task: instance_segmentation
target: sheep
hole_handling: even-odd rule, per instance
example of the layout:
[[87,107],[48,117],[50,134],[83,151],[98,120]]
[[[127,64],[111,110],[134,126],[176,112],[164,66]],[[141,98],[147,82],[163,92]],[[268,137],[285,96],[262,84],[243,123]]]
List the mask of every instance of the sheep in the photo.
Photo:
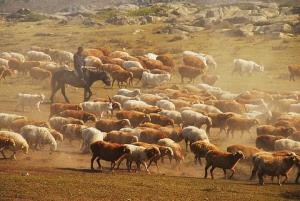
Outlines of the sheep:
[[289,82],[290,81],[295,81],[295,76],[300,76],[300,65],[298,64],[290,64],[292,65],[288,65],[288,70],[290,74]]
[[145,55],[144,56],[150,59],[155,60],[157,59],[158,55],[153,53],[148,53]]
[[245,73],[248,73],[246,74],[251,75],[253,71],[262,72],[264,71],[264,66],[258,64],[252,61],[248,61],[243,59],[234,59],[233,64],[234,62],[234,67],[232,73],[238,72],[241,76]]
[[52,54],[48,53],[50,54],[52,59],[57,62],[61,64],[68,64],[70,65],[73,61],[73,57],[74,57],[73,53],[67,51],[61,50],[55,50]]
[[117,91],[117,95],[121,95],[129,97],[135,97],[141,95],[141,93],[140,89],[129,90],[127,89],[120,89]]
[[293,134],[295,130],[294,128],[290,127],[275,127],[271,125],[262,125],[258,127],[257,127],[256,131],[258,136],[263,135],[267,135],[282,136],[287,137]]
[[106,136],[106,134],[100,131],[95,128],[91,127],[90,127],[82,130],[82,144],[81,149],[82,153],[87,153],[89,150],[91,144],[97,141],[103,141]]
[[87,66],[98,67],[102,66],[103,63],[102,62],[100,58],[93,56],[89,56],[85,58],[85,65]]
[[82,110],[82,107],[78,104],[61,103],[54,103],[50,105],[50,117],[53,117],[51,116],[56,115],[63,111],[68,110]]
[[189,78],[190,80],[190,82],[194,83],[195,79],[204,72],[203,71],[203,70],[198,68],[187,66],[180,66],[179,68],[178,66],[178,71],[181,77],[181,83],[184,83],[184,78]]
[[123,109],[127,110],[131,110],[139,107],[143,107],[141,108],[145,107],[152,106],[148,104],[143,101],[131,100],[127,100],[129,101],[124,102],[122,106],[123,106]]
[[13,70],[11,69],[6,68],[8,67],[0,66],[0,80],[6,80],[6,77],[12,76],[13,74]]
[[184,138],[186,145],[186,151],[188,147],[188,143],[190,143],[190,145],[195,142],[200,140],[209,142],[209,139],[205,131],[205,130],[197,128],[198,127],[191,126],[189,126],[182,129],[182,137]]
[[12,58],[11,54],[7,52],[2,52],[1,54],[0,52],[0,57],[1,59],[5,59],[8,60]]
[[109,56],[113,58],[117,58],[128,57],[130,56],[129,53],[122,51],[113,51],[115,52],[111,52]]
[[241,144],[235,144],[227,147],[227,152],[232,153],[237,153],[235,152],[240,151],[244,154],[244,158],[248,163],[252,161],[253,157],[256,153],[260,152],[261,151],[257,148],[252,146],[249,146]]
[[102,171],[102,167],[100,163],[100,160],[110,161],[111,163],[111,170],[112,172],[115,166],[115,162],[119,159],[125,154],[126,154],[130,153],[130,149],[125,145],[121,145],[116,143],[112,143],[101,141],[96,141],[90,145],[90,149],[92,153],[91,164],[91,170],[94,170],[93,164],[95,159],[97,159],[97,162],[99,166],[100,171]]
[[256,147],[260,149],[262,149],[266,151],[274,151],[275,149],[275,141],[282,139],[284,139],[284,137],[282,136],[265,135],[264,135],[260,136],[259,135],[256,139]]
[[230,169],[232,172],[231,176],[228,178],[230,179],[232,178],[235,172],[235,167],[239,161],[240,160],[244,158],[244,156],[243,152],[239,151],[235,153],[230,153],[216,150],[212,150],[207,153],[205,158],[206,158],[205,174],[204,178],[207,178],[207,171],[210,166],[211,166],[210,172],[211,174],[211,178],[214,179],[213,172],[213,170],[217,167],[223,169],[224,175],[226,180],[226,169]]
[[222,111],[220,111],[217,107],[210,105],[201,104],[197,103],[199,104],[194,104],[191,106],[193,110],[194,109],[198,109],[203,111],[207,113],[222,113]]
[[123,144],[130,144],[136,142],[138,142],[138,137],[136,136],[131,135],[126,132],[120,131],[115,131],[108,132],[104,140],[109,142]]
[[11,128],[11,124],[16,120],[20,119],[25,120],[26,120],[28,119],[24,116],[14,114],[0,113],[0,131],[3,127],[4,128],[10,129]]
[[0,65],[3,66],[8,67],[9,65],[9,60],[1,58],[0,59]]
[[[163,133],[161,130],[152,128],[144,128],[139,131],[139,140],[140,142],[151,143],[151,144],[159,142],[157,141],[159,140],[167,137],[166,133]],[[140,126],[139,128],[141,128]]]
[[131,109],[133,110],[145,113],[145,114],[158,113],[158,112],[162,111],[159,107],[155,106],[149,106],[151,105],[147,106],[143,106],[145,107],[137,106]]
[[62,134],[59,132],[53,129],[49,129],[50,132],[52,136],[53,136],[57,143],[59,142],[63,142],[64,138]]
[[156,102],[156,106],[158,106],[160,108],[164,110],[175,110],[175,105],[171,102],[167,100],[160,100]]
[[50,55],[43,53],[45,52],[33,51],[28,51],[27,54],[28,60],[37,61],[51,61],[51,59]]
[[230,113],[208,113],[208,117],[210,117],[212,121],[212,126],[210,127],[214,128],[218,128],[220,129],[219,133],[220,135],[222,131],[226,132],[225,127],[226,129],[226,123],[228,119],[234,116],[234,114]]
[[190,55],[184,55],[183,58],[183,63],[188,66],[190,66],[204,70],[205,69],[207,65],[206,62],[202,62],[204,61],[200,59],[196,56]]
[[100,49],[89,48],[85,48],[83,52],[83,55],[87,57],[88,56],[92,56],[99,57],[99,58],[103,56],[104,56],[104,54],[102,50]]
[[197,164],[197,160],[201,166],[202,165],[201,158],[204,158],[209,151],[214,150],[219,150],[219,148],[213,144],[205,140],[199,140],[190,144],[190,148],[191,152],[193,152],[195,160],[195,164]]
[[11,123],[10,128],[13,131],[17,133],[19,133],[22,127],[26,126],[27,125],[33,125],[37,126],[42,127],[50,128],[49,124],[47,122],[43,121],[38,121],[23,119],[18,119],[16,120],[15,120]]
[[143,87],[151,85],[149,86],[157,86],[161,84],[170,80],[171,76],[168,72],[168,74],[154,74],[147,72],[143,72],[142,78],[141,80]]
[[180,112],[172,110],[162,110],[162,111],[158,113],[161,115],[163,115],[168,117],[173,120],[174,120],[175,125],[176,124],[178,124],[182,123],[182,117]]
[[296,151],[300,151],[300,142],[295,141],[290,139],[278,139],[280,140],[276,140],[274,144],[274,147],[276,151],[283,150]]
[[166,54],[162,55],[160,55],[156,57],[156,60],[158,60],[162,62],[164,64],[162,65],[168,66],[172,68],[176,67],[175,66],[175,63],[171,56],[172,55]]
[[62,117],[71,117],[76,119],[81,120],[84,122],[90,121],[94,122],[96,121],[96,117],[95,115],[88,112],[82,111],[70,110],[67,110],[60,112],[58,115]]
[[76,119],[69,117],[70,118],[58,117],[53,117],[49,119],[49,121],[51,128],[52,128],[60,132],[63,126],[67,124],[75,124],[82,125],[85,123],[81,120]]
[[95,123],[95,127],[99,130],[103,132],[109,132],[114,130],[118,130],[123,129],[121,128],[131,127],[131,123],[130,123],[129,119],[114,120],[106,119],[100,119]]
[[101,119],[103,117],[103,113],[107,113],[107,114],[111,112],[112,114],[113,108],[112,106],[113,104],[110,99],[110,102],[92,102],[94,101],[84,102],[79,105],[83,108],[83,112],[84,111],[92,114],[99,115]]
[[205,54],[191,51],[184,51],[183,53],[183,57],[189,56],[193,56],[196,57],[196,58],[201,60],[205,65],[206,67],[207,65],[207,61],[206,56]]
[[144,69],[140,62],[136,61],[124,61],[123,66],[123,68],[127,69],[132,68],[133,68],[136,67],[134,68]]
[[185,126],[195,126],[201,128],[205,123],[206,127],[206,132],[209,134],[212,123],[211,119],[209,117],[202,114],[194,111],[192,110],[185,110],[181,112],[183,124]]
[[117,71],[112,71],[110,74],[112,78],[112,88],[113,86],[115,81],[117,81],[119,89],[120,87],[121,89],[121,84],[125,83],[129,86],[133,86],[133,73],[125,70],[115,70]]
[[40,104],[44,101],[45,97],[43,94],[28,94],[18,93],[17,98],[17,103],[15,107],[16,111],[18,108],[18,107],[22,107],[23,112],[25,108],[25,106],[33,107],[34,105],[39,112],[40,112]]
[[259,125],[259,121],[256,119],[249,119],[241,117],[235,116],[234,116],[230,118],[226,121],[228,128],[226,132],[227,136],[228,137],[231,131],[232,138],[235,130],[240,130],[241,132],[242,137],[243,135],[245,130],[246,131],[250,134],[250,129],[254,126]]
[[17,60],[21,62],[24,62],[25,60],[25,59],[24,55],[23,55],[19,53],[13,52],[8,53],[10,54],[11,59],[13,59]]
[[163,65],[163,63],[161,61],[157,60],[147,59],[149,58],[139,56],[137,57],[143,66],[144,67],[150,70],[156,69],[163,70],[169,72],[171,72],[172,68],[169,66]]
[[140,124],[146,122],[150,122],[151,120],[150,116],[147,114],[140,112],[134,111],[130,111],[122,110],[124,111],[117,112],[116,115],[117,119],[121,120],[122,119],[129,119],[130,122],[132,127],[136,127]]
[[14,150],[16,145],[13,139],[12,139],[8,137],[6,137],[0,136],[0,151],[4,159],[6,159],[6,157],[4,153],[4,149],[5,150],[7,149]]
[[205,75],[201,76],[201,79],[203,83],[213,86],[220,78],[220,77],[219,75],[215,75],[203,74]]
[[151,113],[150,115],[151,123],[158,124],[162,126],[174,126],[174,120],[173,120],[166,116],[155,113]]
[[143,93],[140,97],[140,99],[148,104],[152,105],[156,105],[157,102],[164,99],[164,98],[157,94]]
[[10,151],[13,151],[13,155],[9,158],[16,160],[16,153],[18,150],[22,150],[23,152],[23,153],[27,154],[28,152],[29,146],[26,140],[19,134],[14,132],[6,131],[0,131],[0,137],[5,137],[11,139],[15,142],[15,147]]
[[54,138],[48,129],[43,127],[39,127],[32,125],[26,125],[28,126],[24,126],[21,130],[20,133],[28,143],[31,146],[35,145],[35,148],[36,150],[39,145],[40,149],[42,145],[49,144],[50,146],[50,151],[56,151],[57,147],[57,144]]
[[70,124],[66,124],[64,125],[63,125],[61,129],[61,133],[62,133],[65,139],[69,139],[69,141],[71,144],[73,140],[81,140],[82,138],[82,130],[88,127],[84,126],[86,125]]
[[114,95],[112,98],[112,100],[118,102],[122,105],[127,101],[130,100],[135,100],[139,101],[140,99],[140,98],[136,96],[137,97],[129,97],[121,95]]
[[172,149],[174,156],[174,158],[178,166],[184,159],[184,152],[179,144],[175,142],[171,139],[167,138],[163,138],[163,139],[158,140],[157,144],[163,146],[170,147]]
[[226,112],[231,112],[239,114],[246,112],[245,106],[242,104],[241,104],[234,100],[214,100],[213,99],[212,104],[220,110],[225,113]]
[[37,67],[34,67],[30,69],[29,73],[32,78],[38,80],[44,80],[50,78],[51,78],[51,72],[47,70]]
[[133,74],[133,78],[139,80],[135,83],[138,84],[139,84],[140,80],[141,81],[143,73],[146,72],[151,72],[147,69],[143,69],[135,67],[133,67],[126,70],[130,72]]

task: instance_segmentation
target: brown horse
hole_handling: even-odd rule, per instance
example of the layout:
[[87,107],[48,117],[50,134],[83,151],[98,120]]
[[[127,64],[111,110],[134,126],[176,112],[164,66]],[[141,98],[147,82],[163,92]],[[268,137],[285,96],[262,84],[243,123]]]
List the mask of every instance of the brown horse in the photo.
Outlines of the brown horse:
[[84,83],[75,75],[74,71],[67,70],[63,69],[58,71],[53,74],[51,81],[51,87],[52,91],[50,99],[52,104],[54,96],[59,89],[61,89],[61,92],[64,97],[66,102],[70,102],[65,93],[65,85],[68,84],[74,87],[80,88],[84,88],[84,101],[88,101],[92,95],[91,89],[90,88],[93,84],[96,81],[101,80],[107,86],[111,86],[111,81],[110,77],[107,72],[101,71],[87,70],[87,69],[84,71],[86,84]]

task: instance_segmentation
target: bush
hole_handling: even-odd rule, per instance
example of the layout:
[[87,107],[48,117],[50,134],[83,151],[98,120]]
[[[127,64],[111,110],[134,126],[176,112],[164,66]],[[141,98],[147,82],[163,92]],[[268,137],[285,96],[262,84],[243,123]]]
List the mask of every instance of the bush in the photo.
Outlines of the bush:
[[157,15],[159,13],[165,13],[165,11],[166,7],[160,6],[154,5],[156,6],[144,7],[140,8],[136,10],[131,10],[127,12],[128,16],[138,16],[153,15]]

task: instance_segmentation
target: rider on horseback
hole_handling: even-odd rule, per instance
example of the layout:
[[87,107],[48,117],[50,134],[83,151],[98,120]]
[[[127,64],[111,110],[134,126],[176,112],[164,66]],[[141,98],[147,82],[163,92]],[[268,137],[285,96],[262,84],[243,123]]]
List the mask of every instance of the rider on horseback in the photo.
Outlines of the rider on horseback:
[[81,53],[83,53],[83,49],[82,47],[78,47],[78,49],[76,53],[74,55],[74,68],[77,75],[85,86],[86,84],[85,76],[83,70],[83,69],[86,64],[85,63],[85,58],[83,54]]

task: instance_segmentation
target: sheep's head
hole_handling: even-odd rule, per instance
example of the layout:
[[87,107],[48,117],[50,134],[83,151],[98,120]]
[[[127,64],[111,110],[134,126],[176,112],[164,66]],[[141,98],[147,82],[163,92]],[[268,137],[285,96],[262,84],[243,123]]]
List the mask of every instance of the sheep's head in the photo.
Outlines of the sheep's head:
[[260,123],[257,119],[253,119],[252,121],[253,125],[259,125]]
[[142,123],[147,122],[151,122],[151,119],[149,114],[145,114],[143,118],[143,119]]
[[28,154],[29,147],[28,144],[26,145],[22,145],[21,150],[24,152],[22,153]]
[[156,148],[154,147],[150,147],[145,149],[147,157],[150,158],[151,158],[157,155],[160,155],[160,151]]
[[288,136],[294,134],[292,133],[296,132],[296,128],[294,127],[287,127],[286,129],[285,127],[285,132]]
[[174,120],[172,119],[166,119],[166,122],[167,126],[173,126],[174,128]]
[[122,152],[125,154],[130,154],[131,152],[131,151],[125,144],[122,148]]
[[245,157],[242,151],[236,151],[238,152],[234,153],[234,157],[238,159],[244,159]]
[[90,121],[95,122],[96,120],[96,116],[92,114],[85,114],[83,119],[84,121],[85,122]]
[[129,119],[125,119],[121,120],[121,125],[124,127],[131,127],[131,123],[130,123]]

